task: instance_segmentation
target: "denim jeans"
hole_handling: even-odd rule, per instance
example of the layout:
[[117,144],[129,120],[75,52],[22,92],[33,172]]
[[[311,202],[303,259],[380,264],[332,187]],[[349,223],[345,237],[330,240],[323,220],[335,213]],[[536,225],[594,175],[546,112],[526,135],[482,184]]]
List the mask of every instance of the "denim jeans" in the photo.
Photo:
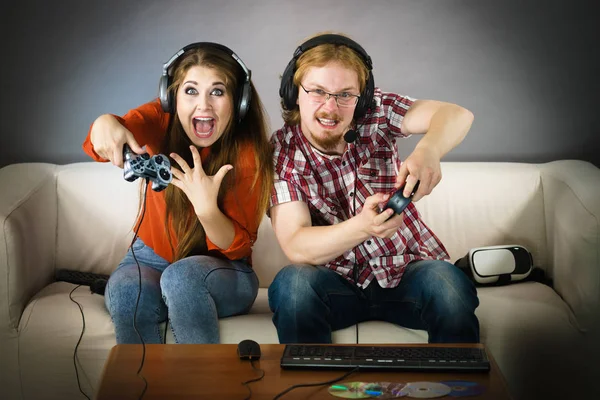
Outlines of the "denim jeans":
[[409,264],[397,288],[382,288],[373,280],[366,289],[359,288],[332,270],[322,266],[290,265],[279,271],[269,289],[269,306],[274,313],[273,322],[276,326],[280,343],[332,343],[332,332],[367,320],[383,320],[408,328],[427,330],[430,343],[479,343],[479,322],[474,312],[479,303],[475,287],[462,271],[448,262],[437,260],[419,260]]
[[140,285],[138,269],[134,256],[139,263],[141,274],[141,293],[136,316],[137,329],[145,343],[163,343],[159,326],[168,317],[176,343],[219,343],[219,331],[218,318],[248,313],[258,293],[258,278],[250,266],[244,261],[232,261],[206,256],[190,256],[170,264],[158,255],[138,237],[108,281],[105,293],[105,302],[115,326],[117,343],[141,343],[139,337],[134,328],[134,313]]

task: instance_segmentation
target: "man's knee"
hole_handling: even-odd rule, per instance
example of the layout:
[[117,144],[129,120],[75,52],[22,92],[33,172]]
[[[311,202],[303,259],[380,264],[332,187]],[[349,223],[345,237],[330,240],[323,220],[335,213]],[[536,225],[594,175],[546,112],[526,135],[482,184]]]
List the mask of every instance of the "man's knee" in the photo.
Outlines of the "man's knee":
[[473,312],[479,303],[475,286],[461,270],[449,262],[443,261],[430,261],[421,272],[425,275],[423,278],[428,284],[424,285],[425,290],[429,291],[429,295],[435,299],[439,307],[444,308],[445,313],[457,315],[466,312]]
[[288,265],[279,271],[275,277],[268,290],[269,304],[272,312],[283,307],[287,308],[306,303],[316,296],[315,285],[318,280],[318,268],[308,265]]

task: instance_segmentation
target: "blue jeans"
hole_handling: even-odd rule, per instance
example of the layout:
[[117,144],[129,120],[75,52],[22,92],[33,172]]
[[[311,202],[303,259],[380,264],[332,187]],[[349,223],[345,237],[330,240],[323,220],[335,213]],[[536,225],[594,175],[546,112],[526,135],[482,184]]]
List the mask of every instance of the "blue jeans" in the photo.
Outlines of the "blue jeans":
[[151,247],[147,246],[138,238],[109,279],[105,291],[105,302],[115,326],[117,343],[141,343],[139,337],[134,328],[134,312],[139,290],[139,275],[134,253],[141,270],[141,294],[136,316],[137,328],[145,343],[163,343],[159,326],[168,317],[176,343],[219,343],[219,331],[218,318],[248,313],[258,293],[258,278],[250,266],[244,261],[232,261],[206,256],[191,256],[177,261],[171,264],[156,254]]
[[462,271],[448,262],[436,260],[420,260],[409,264],[397,288],[382,289],[376,281],[372,281],[366,289],[359,288],[332,270],[322,266],[290,265],[279,271],[269,289],[269,306],[274,313],[273,322],[276,326],[280,343],[332,343],[332,332],[367,320],[382,320],[413,329],[427,330],[430,343],[479,343],[479,322],[474,312],[479,303],[475,287]]

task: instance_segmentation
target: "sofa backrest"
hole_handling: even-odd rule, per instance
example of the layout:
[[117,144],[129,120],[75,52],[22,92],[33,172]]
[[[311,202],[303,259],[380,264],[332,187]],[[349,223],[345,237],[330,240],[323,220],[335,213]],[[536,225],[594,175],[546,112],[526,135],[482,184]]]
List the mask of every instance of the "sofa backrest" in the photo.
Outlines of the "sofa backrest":
[[[543,196],[539,168],[535,164],[446,162],[442,166],[443,179],[430,195],[415,203],[425,222],[444,243],[453,262],[474,247],[492,245],[520,244],[532,252],[536,266],[545,266],[547,252],[546,245]],[[138,181],[131,183],[123,179],[121,170],[109,164],[86,162],[61,166],[57,170],[57,185],[58,207],[56,267],[110,274],[125,253],[132,236],[132,227],[137,213],[140,187]],[[276,273],[289,262],[277,242],[269,220],[265,215],[259,230],[259,235],[253,249],[253,263],[262,287],[268,287]]]

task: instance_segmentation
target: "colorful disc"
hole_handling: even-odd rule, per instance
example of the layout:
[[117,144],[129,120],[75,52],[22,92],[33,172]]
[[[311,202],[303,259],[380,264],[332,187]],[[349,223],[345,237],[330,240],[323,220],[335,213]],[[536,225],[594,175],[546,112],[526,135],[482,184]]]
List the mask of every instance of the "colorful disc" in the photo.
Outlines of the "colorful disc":
[[404,389],[407,393],[407,396],[413,398],[433,398],[445,396],[451,392],[451,388],[444,384],[437,382],[412,382],[407,384]]
[[457,397],[475,396],[484,393],[485,387],[475,382],[467,381],[451,380],[453,381],[446,381],[440,382],[451,388],[450,396]]
[[330,394],[337,397],[353,399],[368,398],[373,397],[370,395],[365,393],[364,389],[367,384],[363,382],[348,382],[344,383],[336,384],[330,386],[328,390]]
[[406,385],[405,383],[397,382],[375,382],[371,383],[367,383],[363,390],[367,394],[378,399],[391,399],[406,396],[407,393],[404,389]]

